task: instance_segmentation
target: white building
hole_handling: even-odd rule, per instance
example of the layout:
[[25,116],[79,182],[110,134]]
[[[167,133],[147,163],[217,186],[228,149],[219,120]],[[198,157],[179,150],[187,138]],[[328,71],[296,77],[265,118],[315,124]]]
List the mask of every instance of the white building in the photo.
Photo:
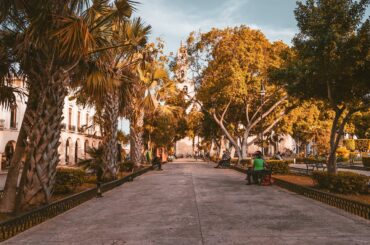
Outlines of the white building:
[[[77,105],[75,100],[70,101],[68,95],[65,99],[64,110],[63,108],[64,117],[59,149],[60,159],[60,165],[72,165],[76,164],[77,160],[86,158],[86,150],[90,147],[96,147],[101,143],[100,132],[94,122],[95,109],[91,107],[89,108],[84,108]],[[2,167],[2,170],[9,166],[9,159],[10,159],[14,151],[16,142],[22,122],[26,107],[26,101],[22,100],[18,95],[17,100],[17,106],[8,110],[0,106],[0,163]],[[13,86],[24,88],[23,80],[13,80]]]

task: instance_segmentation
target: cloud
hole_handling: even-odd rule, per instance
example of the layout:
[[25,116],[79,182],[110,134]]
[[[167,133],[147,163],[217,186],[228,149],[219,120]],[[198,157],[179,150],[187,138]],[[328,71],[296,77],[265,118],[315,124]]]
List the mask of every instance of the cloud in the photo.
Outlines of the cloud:
[[138,10],[137,15],[141,16],[145,21],[153,27],[152,40],[158,37],[162,38],[166,43],[167,47],[167,51],[176,51],[179,46],[181,40],[185,40],[191,31],[207,31],[214,27],[222,28],[230,26],[238,26],[243,24],[255,29],[260,29],[271,41],[282,40],[289,43],[296,31],[294,28],[282,27],[277,27],[272,23],[266,24],[248,23],[245,19],[246,11],[250,2],[249,0],[234,0],[215,2],[209,1],[209,4],[200,5],[196,0],[193,4],[189,0],[187,5],[172,0],[147,0],[138,6]]

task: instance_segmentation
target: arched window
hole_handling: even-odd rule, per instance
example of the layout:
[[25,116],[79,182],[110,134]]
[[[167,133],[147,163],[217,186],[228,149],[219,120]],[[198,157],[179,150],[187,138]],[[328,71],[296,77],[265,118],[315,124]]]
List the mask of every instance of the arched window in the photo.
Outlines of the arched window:
[[68,165],[69,165],[69,160],[70,148],[70,144],[69,139],[67,139],[65,147],[65,164]]
[[77,139],[75,144],[74,159],[74,163],[77,164],[79,160],[79,151],[80,141],[81,140]]
[[6,144],[4,152],[5,158],[5,166],[6,168],[10,167],[11,160],[14,154],[15,148],[15,141],[10,141]]
[[87,151],[89,147],[89,143],[88,140],[85,140],[84,145],[84,156],[86,160]]

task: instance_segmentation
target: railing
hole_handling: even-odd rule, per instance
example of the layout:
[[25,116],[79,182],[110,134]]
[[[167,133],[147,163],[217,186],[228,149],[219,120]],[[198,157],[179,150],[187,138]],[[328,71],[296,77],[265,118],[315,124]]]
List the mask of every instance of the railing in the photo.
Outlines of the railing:
[[[370,219],[370,204],[365,203],[337,196],[330,193],[325,192],[308,187],[305,187],[279,179],[274,178],[275,184],[283,188],[296,193],[310,198],[341,209],[353,214],[357,215],[366,219]],[[236,166],[230,166],[230,168],[242,173],[246,174],[246,170]]]
[[[91,199],[95,197],[97,192],[96,188],[93,188],[80,193],[78,193],[63,199],[50,204],[31,211],[6,221],[0,223],[0,241],[3,241],[12,237],[32,227],[45,221],[58,215]],[[102,191],[105,192],[110,190],[125,183],[126,182],[131,181],[135,178],[153,169],[149,167],[138,171],[121,179],[106,183],[102,185]],[[3,194],[1,190],[1,195]]]
[[325,192],[311,188],[298,185],[278,179],[274,179],[276,184],[281,187],[296,193],[327,204],[341,209],[353,214],[357,215],[366,219],[370,219],[370,204],[360,202],[344,198]]

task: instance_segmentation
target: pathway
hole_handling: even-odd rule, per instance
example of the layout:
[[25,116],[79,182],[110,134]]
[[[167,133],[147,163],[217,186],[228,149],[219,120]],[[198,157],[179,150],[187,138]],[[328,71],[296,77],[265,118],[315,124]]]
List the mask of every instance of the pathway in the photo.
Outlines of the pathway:
[[191,245],[202,244],[340,244],[370,244],[370,221],[348,214],[343,211],[286,191],[277,187],[246,186],[243,174],[227,169],[213,169],[214,164],[187,162],[182,161],[164,165],[164,171],[155,171],[147,173],[131,182],[104,194],[104,198],[91,200],[67,212],[33,228],[3,243],[6,244],[86,244],[90,245],[101,244],[177,244],[187,244]]

